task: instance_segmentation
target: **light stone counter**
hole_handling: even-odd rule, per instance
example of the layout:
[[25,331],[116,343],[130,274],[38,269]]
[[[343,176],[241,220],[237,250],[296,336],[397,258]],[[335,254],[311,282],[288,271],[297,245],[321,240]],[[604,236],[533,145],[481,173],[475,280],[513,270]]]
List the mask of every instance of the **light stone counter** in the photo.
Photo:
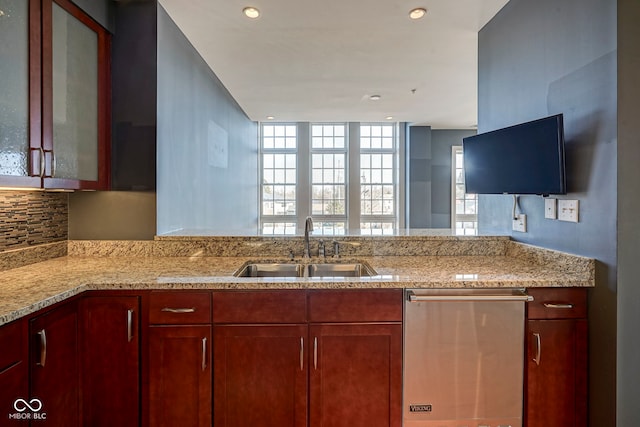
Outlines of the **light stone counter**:
[[153,244],[162,242],[111,242],[69,242],[67,255],[0,272],[0,325],[24,316],[88,290],[211,289],[340,289],[363,288],[446,288],[497,287],[594,287],[595,260],[519,244],[508,239],[487,239],[489,255],[477,255],[478,242],[469,240],[469,251],[458,248],[449,253],[439,248],[439,255],[422,255],[382,256],[369,254],[357,255],[350,254],[341,261],[357,260],[366,262],[378,272],[377,276],[362,278],[237,278],[232,273],[248,261],[288,261],[277,253],[270,252],[274,258],[253,256],[202,256],[203,252],[188,245],[190,250],[173,246],[172,252],[191,254],[187,256],[160,256]]

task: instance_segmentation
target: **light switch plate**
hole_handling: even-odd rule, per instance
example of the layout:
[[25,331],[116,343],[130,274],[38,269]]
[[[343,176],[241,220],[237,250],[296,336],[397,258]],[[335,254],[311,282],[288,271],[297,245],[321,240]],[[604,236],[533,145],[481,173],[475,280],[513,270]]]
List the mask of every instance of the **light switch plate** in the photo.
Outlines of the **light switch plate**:
[[560,199],[558,202],[558,219],[562,221],[575,222],[579,222],[579,200],[564,200]]
[[524,214],[517,214],[517,219],[513,219],[512,226],[513,231],[516,231],[526,233],[526,215]]
[[553,198],[545,198],[544,201],[545,215],[544,215],[546,219],[557,219],[557,199]]

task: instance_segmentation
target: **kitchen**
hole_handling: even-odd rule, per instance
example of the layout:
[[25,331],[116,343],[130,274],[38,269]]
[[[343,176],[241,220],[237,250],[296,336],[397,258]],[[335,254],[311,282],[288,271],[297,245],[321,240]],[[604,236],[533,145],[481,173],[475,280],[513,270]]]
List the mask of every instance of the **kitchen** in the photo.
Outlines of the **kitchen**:
[[[589,308],[590,330],[590,425],[613,426],[617,398],[619,425],[633,425],[634,410],[632,386],[637,367],[631,363],[635,344],[633,328],[636,311],[633,306],[634,285],[631,273],[635,267],[632,255],[634,245],[633,209],[611,210],[618,202],[633,207],[634,155],[633,133],[625,139],[620,136],[629,131],[633,120],[622,121],[638,109],[633,102],[623,97],[603,98],[603,92],[596,92],[593,99],[580,98],[585,94],[563,94],[583,107],[594,110],[580,113],[567,124],[567,136],[580,135],[583,141],[592,141],[583,147],[574,146],[573,158],[576,163],[569,177],[581,203],[582,222],[575,226],[543,223],[539,199],[525,199],[523,208],[539,226],[526,235],[517,237],[524,242],[592,257],[599,261],[595,288],[591,291]],[[552,95],[562,94],[561,89],[572,88],[602,88],[605,74],[604,93],[629,93],[635,90],[633,85],[622,85],[627,74],[632,77],[635,63],[618,62],[618,79],[616,87],[615,70],[610,68],[611,59],[604,54],[617,49],[619,58],[626,58],[621,52],[633,38],[624,31],[633,33],[632,13],[622,13],[624,7],[633,8],[628,2],[618,2],[619,16],[616,26],[616,5],[606,2],[597,4],[603,10],[565,19],[575,23],[575,29],[595,26],[594,37],[599,40],[605,34],[618,33],[618,42],[609,40],[609,45],[590,51],[588,43],[576,52],[558,45],[557,40],[540,42],[536,47],[530,45],[540,29],[519,26],[518,22],[547,23],[561,18],[550,12],[555,7],[530,9],[534,6],[528,2],[514,2],[497,19],[479,34],[479,129],[490,129],[525,120],[524,116],[544,116],[547,110],[546,103],[558,101]],[[510,234],[508,227],[509,200],[490,196],[480,200],[480,221],[489,233]],[[526,46],[539,56],[550,55],[569,69],[548,78],[541,73],[531,76],[528,70],[540,69],[539,63],[532,63],[536,54],[523,57],[521,46]],[[140,206],[148,195],[96,194],[73,195],[68,219],[73,227],[74,204],[79,200],[102,197],[123,200]],[[562,25],[539,25],[549,37],[554,34],[561,40],[566,37],[567,25],[565,21]],[[520,58],[518,76],[505,75],[514,65],[508,58]],[[580,67],[584,74],[577,73],[574,80],[561,81],[559,77]],[[630,384],[616,393],[616,341],[618,346],[619,387]],[[611,128],[617,125],[617,155],[611,140]],[[564,57],[568,51],[585,54],[584,58]],[[508,40],[514,45],[504,46],[498,52],[499,40]],[[566,2],[567,13],[579,6],[572,2]],[[629,174],[615,182],[615,172]],[[557,83],[548,95],[546,84]],[[623,274],[627,276],[625,282],[615,278]],[[114,210],[125,211],[126,207]]]

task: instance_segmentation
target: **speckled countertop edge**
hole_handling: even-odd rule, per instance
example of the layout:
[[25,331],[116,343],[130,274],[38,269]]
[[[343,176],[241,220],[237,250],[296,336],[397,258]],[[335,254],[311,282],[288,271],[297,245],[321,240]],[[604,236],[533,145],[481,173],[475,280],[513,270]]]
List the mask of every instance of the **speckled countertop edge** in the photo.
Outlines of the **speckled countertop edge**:
[[[346,278],[338,280],[331,278],[235,278],[231,274],[244,263],[250,261],[287,261],[283,258],[268,259],[254,256],[236,257],[164,257],[151,254],[153,242],[130,242],[129,247],[135,250],[106,255],[100,250],[101,256],[75,256],[69,241],[69,256],[63,256],[0,272],[0,325],[30,314],[88,290],[100,290],[223,289],[231,290],[250,289],[347,289],[370,288],[450,288],[501,287],[516,288],[539,287],[594,287],[595,260],[508,241],[503,255],[477,256],[377,256],[357,257],[373,266],[380,275],[369,278]],[[117,247],[117,244],[92,242],[93,247]]]

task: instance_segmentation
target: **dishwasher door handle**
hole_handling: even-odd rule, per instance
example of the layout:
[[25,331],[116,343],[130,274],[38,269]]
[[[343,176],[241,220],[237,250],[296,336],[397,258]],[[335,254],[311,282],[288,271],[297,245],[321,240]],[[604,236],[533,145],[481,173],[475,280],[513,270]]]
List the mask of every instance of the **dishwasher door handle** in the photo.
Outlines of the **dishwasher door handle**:
[[533,301],[533,297],[529,295],[523,294],[495,295],[466,295],[462,294],[458,295],[417,295],[412,291],[408,291],[408,301],[411,302],[440,301],[525,301],[523,302]]

